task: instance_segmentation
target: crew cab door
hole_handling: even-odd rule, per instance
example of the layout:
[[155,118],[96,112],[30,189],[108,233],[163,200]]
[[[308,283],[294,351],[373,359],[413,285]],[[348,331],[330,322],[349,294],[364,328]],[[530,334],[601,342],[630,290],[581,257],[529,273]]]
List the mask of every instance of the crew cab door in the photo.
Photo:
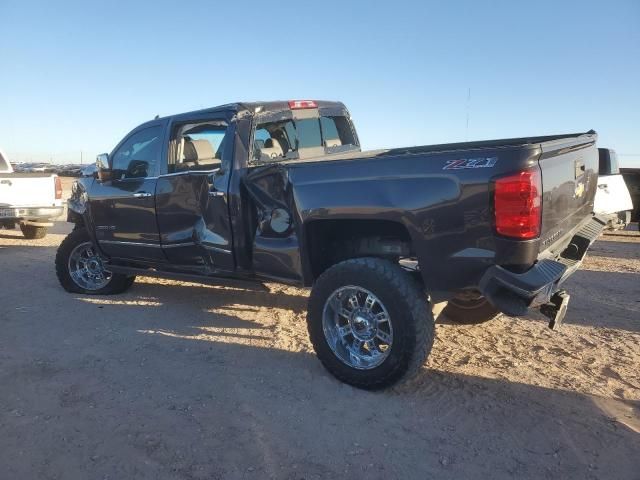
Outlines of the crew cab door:
[[224,117],[198,116],[192,118],[175,120],[169,128],[170,134],[168,172],[159,178],[156,192],[157,214],[161,243],[165,255],[171,264],[184,270],[191,270],[195,273],[210,274],[222,271],[232,271],[235,267],[228,201],[228,186],[232,169],[234,126],[227,123]]
[[136,129],[119,144],[110,157],[112,180],[103,182],[97,181],[93,183],[89,196],[89,204],[97,240],[100,247],[110,257],[135,260],[160,261],[165,260],[160,243],[160,238],[156,217],[155,192],[162,154],[164,148],[165,128],[163,123],[159,122]]

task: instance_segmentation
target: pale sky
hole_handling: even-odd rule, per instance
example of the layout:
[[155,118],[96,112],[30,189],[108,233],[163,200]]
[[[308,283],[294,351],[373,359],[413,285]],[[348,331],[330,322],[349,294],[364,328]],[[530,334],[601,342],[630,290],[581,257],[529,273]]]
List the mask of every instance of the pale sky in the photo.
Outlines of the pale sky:
[[107,2],[97,3],[0,0],[0,147],[14,160],[78,162],[82,150],[85,163],[94,161],[96,153],[107,152],[133,127],[151,118],[236,101],[308,98],[341,100],[350,108],[364,149],[586,131],[593,128],[599,133],[599,146],[617,149],[623,164],[640,164],[640,1],[435,2],[417,1],[228,2],[189,1]]

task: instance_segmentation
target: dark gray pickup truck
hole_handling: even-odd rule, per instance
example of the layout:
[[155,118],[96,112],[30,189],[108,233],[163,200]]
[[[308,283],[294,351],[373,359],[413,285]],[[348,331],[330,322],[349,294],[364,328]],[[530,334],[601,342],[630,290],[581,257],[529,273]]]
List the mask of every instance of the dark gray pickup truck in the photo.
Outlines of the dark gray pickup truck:
[[444,312],[453,322],[482,323],[502,312],[514,316],[538,307],[556,327],[564,317],[569,297],[560,286],[576,268],[604,225],[591,214],[597,185],[598,155],[595,132],[360,152],[359,140],[347,110],[342,103],[321,101],[237,103],[156,119],[133,129],[110,154],[99,155],[97,176],[76,181],[68,206],[68,220],[77,226],[60,246],[56,259],[57,276],[66,291],[90,294],[122,293],[133,284],[136,274],[223,284],[273,281],[312,288],[308,306],[308,330],[315,349],[324,366],[339,379],[363,389],[385,388],[420,368],[430,352],[434,337],[434,321],[429,302],[449,301]]

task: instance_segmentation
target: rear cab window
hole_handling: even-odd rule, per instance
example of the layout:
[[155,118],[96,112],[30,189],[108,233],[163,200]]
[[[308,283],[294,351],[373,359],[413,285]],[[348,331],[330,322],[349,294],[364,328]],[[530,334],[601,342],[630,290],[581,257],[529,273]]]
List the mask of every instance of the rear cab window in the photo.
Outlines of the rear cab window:
[[346,152],[361,149],[351,122],[346,113],[332,112],[323,112],[316,110],[304,110],[299,112],[293,111],[274,112],[267,115],[256,117],[252,155],[253,162],[263,163],[310,158]]

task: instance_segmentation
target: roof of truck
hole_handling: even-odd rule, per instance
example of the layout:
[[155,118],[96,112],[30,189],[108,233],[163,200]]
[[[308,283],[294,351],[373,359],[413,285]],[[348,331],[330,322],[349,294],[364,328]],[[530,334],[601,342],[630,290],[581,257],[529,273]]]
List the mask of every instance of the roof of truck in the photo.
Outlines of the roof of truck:
[[[289,101],[256,101],[252,102],[239,102],[226,104],[198,110],[170,115],[161,118],[166,119],[180,117],[188,117],[211,113],[219,112],[223,111],[235,113],[240,113],[245,112],[250,114],[257,113],[261,113],[257,110],[264,111],[278,111],[290,109]],[[313,100],[316,104],[318,108],[325,108],[330,107],[346,109],[342,102],[321,100]]]

